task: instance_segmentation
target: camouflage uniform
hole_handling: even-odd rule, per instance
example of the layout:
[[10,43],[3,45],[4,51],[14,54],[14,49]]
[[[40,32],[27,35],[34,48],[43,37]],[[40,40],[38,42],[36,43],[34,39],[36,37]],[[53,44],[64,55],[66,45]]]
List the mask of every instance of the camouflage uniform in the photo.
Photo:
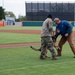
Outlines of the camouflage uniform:
[[41,31],[41,53],[40,58],[43,59],[43,55],[44,57],[46,53],[46,49],[48,49],[51,53],[53,58],[54,57],[56,56],[56,52],[55,54],[53,43],[51,35],[52,37],[52,34],[51,34],[53,30],[52,25],[52,19],[48,18],[43,22],[42,30]]

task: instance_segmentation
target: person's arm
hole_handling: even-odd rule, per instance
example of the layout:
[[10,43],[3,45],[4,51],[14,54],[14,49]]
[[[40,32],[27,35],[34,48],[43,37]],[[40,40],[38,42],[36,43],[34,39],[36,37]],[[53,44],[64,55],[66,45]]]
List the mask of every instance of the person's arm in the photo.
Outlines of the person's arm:
[[73,27],[69,22],[65,22],[65,27],[66,25],[67,29],[65,36],[67,37],[72,31]]
[[60,34],[60,29],[59,31],[57,26],[56,29],[54,36],[51,37],[55,40],[54,41],[55,43],[57,38]]
[[51,18],[49,21],[48,19],[48,24],[49,32],[53,32],[53,27]]
[[56,39],[60,34],[60,31],[58,27],[59,26],[56,27],[55,35]]

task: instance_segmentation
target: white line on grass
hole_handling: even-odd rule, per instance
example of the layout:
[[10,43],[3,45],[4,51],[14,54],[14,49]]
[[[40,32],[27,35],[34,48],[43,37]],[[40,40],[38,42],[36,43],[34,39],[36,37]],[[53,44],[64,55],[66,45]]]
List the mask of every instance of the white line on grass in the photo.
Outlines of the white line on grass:
[[[46,65],[46,67],[50,65],[55,66],[63,63],[61,63],[61,62],[59,63],[48,64],[42,65],[38,65],[25,67],[16,68],[10,69],[0,70],[0,72],[8,71],[21,70],[27,69],[30,68],[41,67],[45,67]],[[70,61],[68,62],[62,62],[64,63],[68,64],[71,63],[75,62],[75,61]]]

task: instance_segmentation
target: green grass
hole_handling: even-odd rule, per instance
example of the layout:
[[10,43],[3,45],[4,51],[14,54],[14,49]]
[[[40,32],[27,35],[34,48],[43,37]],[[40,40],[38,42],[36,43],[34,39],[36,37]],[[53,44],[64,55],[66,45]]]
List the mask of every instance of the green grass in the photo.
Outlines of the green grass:
[[[0,75],[74,75],[75,73],[75,58],[74,60],[73,55],[68,45],[69,44],[65,44],[63,48],[62,57],[59,57],[58,60],[54,61],[50,59],[52,58],[48,58],[45,60],[40,60],[39,57],[40,53],[32,50],[28,47],[11,48],[1,48],[0,51]],[[48,52],[48,56],[51,56],[50,52]]]
[[19,26],[3,26],[5,27],[0,27],[0,30],[41,30],[41,26],[36,26],[34,27],[35,26],[30,27],[32,26],[21,26],[23,27]]
[[40,42],[40,35],[32,34],[25,34],[13,33],[7,33],[3,32],[5,33],[1,32],[0,33],[0,44],[15,43],[19,43],[32,42]]
[[[63,47],[62,57],[58,57],[58,60],[54,61],[50,59],[52,58],[48,58],[45,60],[41,60],[39,59],[40,53],[32,50],[28,47],[24,47],[8,48],[0,48],[0,75],[74,75],[75,73],[75,58],[74,60],[72,52],[68,44],[65,44]],[[11,43],[16,43],[31,42],[40,42],[40,35],[31,34],[27,34],[11,33],[7,33],[3,32],[5,33],[0,32],[0,44]],[[30,27],[25,27],[27,28],[23,27],[24,28],[20,27],[16,27],[10,26],[12,27],[0,27],[0,31],[2,29],[4,30],[5,29],[9,30],[8,29],[14,30],[18,29],[17,30],[21,29],[20,30],[26,29],[30,30],[28,29],[35,29],[39,30],[41,28],[33,27],[34,28]],[[51,56],[50,52],[48,52],[48,56]],[[39,46],[35,46],[38,48],[39,48]]]

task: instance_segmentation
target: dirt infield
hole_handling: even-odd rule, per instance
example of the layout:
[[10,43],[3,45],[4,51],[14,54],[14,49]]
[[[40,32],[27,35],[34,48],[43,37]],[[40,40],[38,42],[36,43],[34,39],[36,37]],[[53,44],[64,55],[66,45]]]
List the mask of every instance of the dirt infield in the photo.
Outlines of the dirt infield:
[[40,42],[34,42],[36,43],[31,42],[29,43],[22,43],[10,44],[0,44],[0,48],[11,48],[18,47],[22,47],[35,46],[39,46],[40,44]]
[[41,32],[41,30],[0,30],[0,32],[7,32],[12,33],[16,33],[29,34],[40,34]]
[[[10,44],[0,44],[0,48],[9,48],[20,47],[24,47],[32,45],[33,46],[39,46],[40,44],[40,42],[37,42],[33,43],[35,42],[32,42],[28,43],[22,43]],[[16,33],[29,34],[40,34],[42,32],[39,30],[0,30],[0,32],[5,32],[12,33]],[[73,33],[73,39],[75,36],[75,30]],[[74,40],[74,42],[75,42],[75,41]]]

